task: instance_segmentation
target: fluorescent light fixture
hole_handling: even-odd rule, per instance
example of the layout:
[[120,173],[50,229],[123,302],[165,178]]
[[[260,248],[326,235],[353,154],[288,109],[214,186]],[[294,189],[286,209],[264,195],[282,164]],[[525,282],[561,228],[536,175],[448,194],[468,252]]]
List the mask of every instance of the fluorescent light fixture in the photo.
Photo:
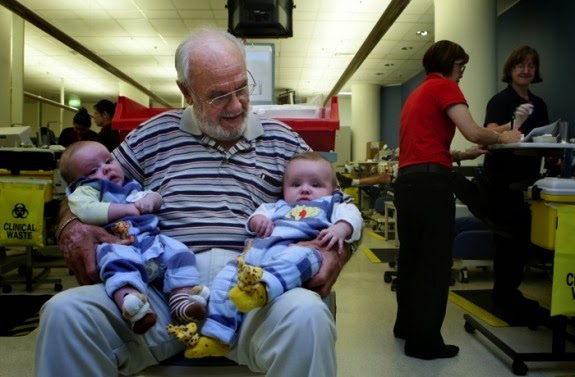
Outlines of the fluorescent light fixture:
[[416,31],[416,34],[420,36],[426,36],[428,35],[428,31],[426,30],[420,30]]
[[68,104],[69,106],[79,108],[81,105],[81,100],[77,98],[71,98],[70,100],[69,98]]

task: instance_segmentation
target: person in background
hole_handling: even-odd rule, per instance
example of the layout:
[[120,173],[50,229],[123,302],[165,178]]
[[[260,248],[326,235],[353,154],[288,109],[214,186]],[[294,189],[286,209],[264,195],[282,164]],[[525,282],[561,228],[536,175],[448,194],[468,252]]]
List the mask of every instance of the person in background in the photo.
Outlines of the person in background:
[[296,243],[315,239],[329,249],[336,247],[341,253],[345,243],[358,241],[361,236],[363,222],[361,213],[354,204],[344,202],[343,195],[337,188],[337,181],[331,163],[317,152],[304,152],[293,157],[285,170],[283,189],[284,198],[274,203],[264,203],[249,217],[246,226],[249,232],[257,236],[246,251],[238,259],[237,263],[227,264],[215,278],[208,308],[208,316],[201,329],[201,336],[197,344],[187,349],[185,355],[192,358],[225,355],[235,339],[245,313],[264,305],[291,289],[299,287],[318,272],[322,262],[321,254],[311,247],[302,247]]
[[423,65],[426,75],[423,83],[410,94],[402,110],[400,120],[400,151],[398,173],[395,183],[395,204],[397,211],[398,230],[401,241],[398,262],[397,314],[393,332],[397,338],[405,339],[404,351],[407,356],[428,360],[455,357],[459,350],[458,346],[445,344],[441,332],[446,309],[452,261],[452,244],[454,236],[455,202],[452,186],[452,156],[449,149],[457,127],[468,141],[482,145],[518,142],[521,135],[516,129],[499,133],[481,127],[472,118],[465,98],[458,85],[470,57],[463,48],[454,42],[443,40],[433,44],[424,54]]
[[[504,309],[506,319],[512,322],[532,323],[541,312],[537,302],[525,298],[519,290],[525,268],[532,246],[530,242],[530,209],[524,198],[524,190],[539,178],[542,158],[538,156],[517,155],[511,152],[499,151],[486,155],[484,162],[484,169],[487,216],[497,229],[494,233],[494,239],[496,250],[494,258],[494,282],[492,296],[494,303]],[[511,52],[504,63],[502,81],[508,84],[507,87],[492,97],[487,104],[484,126],[488,129],[500,132],[514,128],[526,135],[535,128],[549,124],[547,105],[543,100],[530,91],[530,84],[541,82],[539,54],[530,46],[519,46]]]
[[[250,235],[245,228],[247,219],[261,203],[274,202],[281,198],[283,173],[292,156],[310,149],[300,136],[285,124],[273,119],[260,119],[249,109],[249,95],[256,84],[248,77],[245,49],[241,41],[226,32],[202,29],[184,40],[176,50],[177,83],[189,107],[167,111],[144,123],[130,133],[113,154],[124,169],[127,179],[135,179],[144,189],[158,192],[163,198],[165,207],[158,212],[161,233],[183,242],[195,255],[201,283],[209,288],[214,277],[226,264],[240,256]],[[115,305],[108,297],[97,273],[94,250],[100,242],[121,242],[100,228],[73,220],[65,205],[61,211],[59,246],[81,286],[63,291],[49,300],[42,308],[35,355],[35,375],[45,377],[96,377],[134,374],[184,350],[185,346],[167,332],[170,315],[166,299],[161,290],[148,286],[148,301],[158,316],[156,325],[141,336],[130,330]],[[336,330],[333,316],[324,302],[344,265],[351,256],[351,248],[328,250],[317,245],[316,249],[322,256],[322,265],[318,273],[304,284],[305,288],[294,288],[259,309],[246,314],[236,341],[231,346],[227,357],[269,377],[332,377],[337,375],[335,346]]]
[[82,140],[93,141],[100,141],[100,137],[97,133],[90,129],[91,125],[91,117],[87,109],[82,107],[78,111],[74,116],[73,121],[73,127],[70,127],[63,129],[58,138],[58,144],[67,147],[74,142]]
[[59,165],[62,176],[68,185],[67,192],[68,204],[72,213],[81,221],[88,224],[103,226],[111,233],[123,239],[130,239],[130,245],[121,245],[106,243],[99,244],[96,251],[100,277],[105,283],[107,293],[112,298],[135,333],[143,334],[156,324],[157,317],[146,297],[147,285],[161,278],[164,292],[169,296],[170,314],[176,323],[199,322],[205,318],[209,290],[199,284],[199,273],[195,265],[195,257],[184,244],[158,233],[158,218],[151,213],[159,210],[163,202],[162,197],[154,191],[142,191],[139,183],[133,180],[125,181],[122,168],[105,146],[98,142],[82,141],[74,144],[63,152]]
[[120,143],[120,138],[119,131],[112,129],[112,122],[115,112],[116,104],[108,100],[104,99],[97,102],[94,106],[94,119],[97,126],[101,128],[99,134],[102,143],[107,147],[109,151],[113,151]]
[[337,179],[342,189],[350,187],[366,186],[371,185],[388,185],[392,183],[393,176],[392,172],[385,172],[364,177],[360,178],[352,178],[338,172],[337,175]]
[[[341,188],[344,189],[350,187],[354,187],[374,185],[388,185],[393,183],[395,175],[392,168],[385,171],[385,172],[364,177],[358,178],[352,178],[338,172],[337,174],[337,178]],[[452,161],[458,164],[464,160],[471,160],[483,155],[487,152],[482,146],[475,146],[463,151],[451,151]]]

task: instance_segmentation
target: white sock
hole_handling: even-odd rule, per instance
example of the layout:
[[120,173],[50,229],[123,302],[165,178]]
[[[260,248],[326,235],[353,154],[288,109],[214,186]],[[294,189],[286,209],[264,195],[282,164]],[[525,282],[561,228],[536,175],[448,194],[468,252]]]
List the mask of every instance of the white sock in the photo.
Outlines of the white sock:
[[124,297],[124,301],[122,307],[122,312],[125,318],[134,323],[144,317],[144,315],[148,313],[150,309],[150,305],[148,302],[146,297],[141,294],[134,294],[130,293]]

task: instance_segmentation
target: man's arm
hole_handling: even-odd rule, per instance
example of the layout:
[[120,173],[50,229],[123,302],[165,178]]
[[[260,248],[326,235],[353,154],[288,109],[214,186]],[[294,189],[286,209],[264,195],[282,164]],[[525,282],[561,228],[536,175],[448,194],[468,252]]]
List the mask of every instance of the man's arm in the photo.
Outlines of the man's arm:
[[60,220],[56,235],[58,238],[58,245],[63,254],[67,265],[74,273],[79,284],[83,285],[94,284],[101,281],[97,270],[95,253],[96,247],[99,243],[112,243],[129,244],[129,240],[121,240],[110,234],[102,228],[98,226],[85,225],[70,212],[66,198],[61,203],[59,216]]
[[[343,248],[343,252],[339,253],[336,247],[329,250],[320,247],[313,243],[316,241],[309,241],[308,245],[316,245],[315,249],[320,252],[323,258],[320,269],[316,275],[303,284],[305,287],[318,293],[323,298],[328,296],[339,275],[343,269],[343,267],[352,256],[351,244],[345,244]],[[298,245],[302,245],[305,243],[298,243]]]

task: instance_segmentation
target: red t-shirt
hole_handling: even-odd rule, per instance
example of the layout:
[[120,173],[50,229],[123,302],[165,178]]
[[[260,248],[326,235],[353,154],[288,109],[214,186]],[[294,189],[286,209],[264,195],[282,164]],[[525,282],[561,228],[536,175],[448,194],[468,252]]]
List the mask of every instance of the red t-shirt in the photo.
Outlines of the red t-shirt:
[[455,131],[455,125],[447,115],[446,110],[451,106],[457,104],[468,104],[457,83],[438,74],[431,73],[426,76],[424,82],[410,94],[402,110],[400,122],[400,149],[399,168],[422,163],[437,163],[452,168],[452,159],[450,153],[450,147]]

